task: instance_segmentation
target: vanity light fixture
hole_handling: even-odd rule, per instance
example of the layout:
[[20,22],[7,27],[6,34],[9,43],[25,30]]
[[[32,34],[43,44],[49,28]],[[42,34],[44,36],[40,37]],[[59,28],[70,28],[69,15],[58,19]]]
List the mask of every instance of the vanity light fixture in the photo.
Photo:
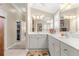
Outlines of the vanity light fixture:
[[41,14],[40,19],[42,19],[46,16],[44,15],[42,15]]
[[37,19],[40,19],[40,16],[36,16]]
[[39,15],[34,16],[36,15],[31,16],[35,19],[40,19],[40,20],[44,18],[44,15],[39,16]]
[[33,18],[39,20],[37,19],[44,20],[45,19],[46,20],[50,20],[50,17],[43,15],[32,15]]
[[76,16],[64,16],[64,19],[71,19],[76,18]]
[[34,20],[35,18],[36,20],[36,16],[32,16]]

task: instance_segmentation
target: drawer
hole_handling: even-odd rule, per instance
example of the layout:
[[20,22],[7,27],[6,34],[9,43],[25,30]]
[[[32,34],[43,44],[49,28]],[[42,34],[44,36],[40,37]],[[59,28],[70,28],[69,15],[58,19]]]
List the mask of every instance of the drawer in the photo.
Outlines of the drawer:
[[31,34],[33,35],[29,35],[29,37],[35,37],[42,38],[46,38],[47,36],[48,35],[40,34]]
[[40,34],[37,36],[41,38],[46,38],[47,36],[48,35]]
[[29,35],[29,38],[36,38],[38,36],[36,35]]
[[72,56],[79,56],[79,50],[76,49],[72,47],[69,47],[69,55]]
[[79,51],[76,49],[64,43],[61,43],[61,55],[64,56],[64,55],[71,56],[79,56]]
[[69,53],[69,48],[66,44],[62,43],[61,44],[61,54],[62,56],[67,55],[68,57]]

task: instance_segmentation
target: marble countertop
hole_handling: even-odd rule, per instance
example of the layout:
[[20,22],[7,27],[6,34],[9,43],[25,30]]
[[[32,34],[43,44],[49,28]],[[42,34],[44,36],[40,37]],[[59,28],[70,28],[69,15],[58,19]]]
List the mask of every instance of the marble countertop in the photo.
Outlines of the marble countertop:
[[49,33],[37,32],[30,32],[27,34],[47,34]]
[[67,37],[63,37],[57,34],[47,34],[53,37],[62,42],[63,42],[68,45],[78,50],[79,50],[79,39],[77,38]]

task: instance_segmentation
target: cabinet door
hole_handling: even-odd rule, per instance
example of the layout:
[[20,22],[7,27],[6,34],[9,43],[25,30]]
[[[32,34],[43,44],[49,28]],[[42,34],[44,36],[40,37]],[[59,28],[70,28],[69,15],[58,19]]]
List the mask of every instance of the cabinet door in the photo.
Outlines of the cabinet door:
[[39,44],[39,48],[49,48],[47,46],[47,42],[46,35],[40,35],[38,38]]
[[38,38],[39,42],[39,48],[47,48],[47,40],[44,38]]
[[54,56],[55,51],[54,50],[54,39],[50,36],[48,36],[48,45],[49,51],[51,56]]
[[52,56],[60,56],[61,55],[60,52],[60,41],[59,41],[56,39],[50,36],[49,36],[48,40],[49,38],[49,46],[48,44],[49,48],[49,51]]
[[30,44],[30,48],[38,48],[38,42],[36,34],[34,37],[34,35],[29,37],[31,38],[28,40],[30,40],[29,44],[30,42],[29,46]]
[[60,52],[60,41],[59,41],[56,39],[54,39],[54,47],[55,51],[54,49],[55,53],[55,56],[60,56],[61,55]]

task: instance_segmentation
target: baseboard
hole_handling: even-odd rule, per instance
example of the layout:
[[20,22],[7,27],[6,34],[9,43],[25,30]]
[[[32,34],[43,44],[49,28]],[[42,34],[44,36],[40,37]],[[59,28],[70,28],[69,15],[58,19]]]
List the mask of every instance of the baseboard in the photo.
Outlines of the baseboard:
[[16,41],[13,43],[8,47],[6,48],[9,49],[16,44],[17,41]]
[[28,50],[49,50],[46,48],[28,48]]

